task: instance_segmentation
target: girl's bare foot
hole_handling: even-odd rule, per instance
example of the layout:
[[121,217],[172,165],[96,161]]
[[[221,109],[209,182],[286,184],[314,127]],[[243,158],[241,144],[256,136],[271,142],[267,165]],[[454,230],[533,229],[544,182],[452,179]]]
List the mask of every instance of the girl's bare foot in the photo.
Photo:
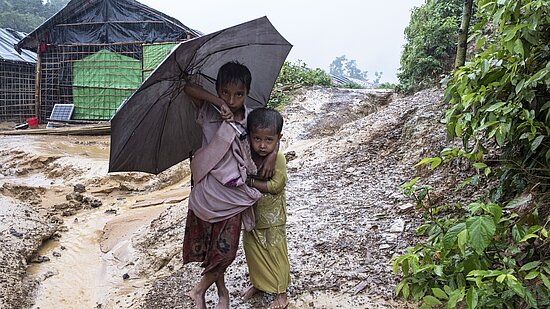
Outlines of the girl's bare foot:
[[282,309],[287,308],[287,307],[289,303],[286,292],[284,293],[278,294],[268,308],[269,309]]
[[260,292],[260,290],[256,289],[254,286],[250,285],[242,291],[241,290],[240,296],[241,300],[245,301],[249,299],[256,294]]
[[186,294],[194,300],[195,304],[197,309],[206,309],[207,307],[206,308],[205,294],[198,292],[195,287],[190,291]]

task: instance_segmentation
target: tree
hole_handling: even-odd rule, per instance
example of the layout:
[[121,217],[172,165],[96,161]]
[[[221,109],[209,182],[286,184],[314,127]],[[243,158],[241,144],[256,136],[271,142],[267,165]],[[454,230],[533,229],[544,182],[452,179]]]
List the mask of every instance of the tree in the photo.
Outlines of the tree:
[[341,57],[336,57],[330,65],[329,70],[330,68],[330,74],[336,75],[340,75],[344,76],[358,79],[367,81],[367,77],[368,71],[364,71],[360,70],[357,66],[356,60],[348,60],[345,55],[339,56]]
[[5,28],[11,28],[19,31],[30,32],[42,24],[45,20],[53,15],[69,2],[69,0],[49,0],[45,2],[41,0],[0,0],[0,27]]
[[457,33],[462,12],[462,0],[427,0],[425,4],[412,10],[410,22],[405,31],[405,43],[400,62],[401,66],[398,74],[398,78],[400,82],[399,89],[406,92],[416,91],[433,85],[439,81],[442,75],[450,72],[454,67],[456,51]]
[[329,67],[330,71],[329,70],[330,74],[337,75],[344,75],[344,64],[347,60],[345,55],[343,55],[339,57],[336,57],[330,65]]
[[455,64],[455,68],[465,65],[467,46],[467,41],[469,29],[472,13],[473,4],[473,0],[464,0],[464,4],[462,21],[458,36],[457,52]]

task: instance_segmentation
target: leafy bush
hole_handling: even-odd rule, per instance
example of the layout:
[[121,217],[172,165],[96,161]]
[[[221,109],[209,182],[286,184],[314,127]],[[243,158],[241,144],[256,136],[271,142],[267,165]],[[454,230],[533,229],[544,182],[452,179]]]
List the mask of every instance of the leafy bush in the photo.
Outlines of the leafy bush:
[[402,186],[406,195],[414,196],[417,202],[417,208],[425,210],[426,222],[417,229],[417,235],[427,238],[425,242],[408,248],[406,253],[392,259],[393,270],[397,274],[400,270],[403,278],[396,288],[397,295],[401,294],[406,300],[411,296],[414,301],[423,301],[422,309],[445,304],[450,308],[465,306],[469,308],[515,308],[519,299],[530,308],[550,306],[550,261],[540,261],[535,247],[548,239],[548,231],[539,217],[536,211],[523,217],[511,210],[522,206],[529,200],[524,198],[510,201],[504,208],[500,204],[476,202],[469,204],[465,210],[458,205],[429,206],[429,194],[432,188],[428,186],[417,186],[418,177]]
[[[451,75],[447,85],[446,98],[450,105],[445,118],[449,136],[462,139],[462,148],[447,148],[437,157],[424,159],[417,164],[430,164],[433,169],[458,158],[468,160],[476,173],[465,181],[472,183],[485,176],[497,182],[497,186],[485,200],[471,203],[465,207],[435,206],[428,202],[431,187],[417,186],[418,178],[402,186],[405,194],[415,197],[418,207],[426,212],[426,223],[416,231],[425,241],[392,260],[395,273],[401,271],[403,278],[397,288],[397,293],[423,303],[423,307],[445,305],[473,308],[548,308],[550,304],[550,241],[547,230],[550,225],[548,192],[550,175],[550,50],[550,3],[545,0],[479,0],[477,16],[479,23],[472,29],[479,51],[471,61]],[[487,161],[489,151],[491,157],[499,160]]]
[[346,83],[341,86],[342,88],[353,89],[362,89],[366,88],[358,83],[351,81]]
[[413,9],[410,22],[405,31],[406,44],[402,53],[400,62],[401,66],[398,75],[399,82],[398,91],[411,92],[432,86],[439,80],[441,75],[450,72],[453,67],[456,51],[457,33],[460,23],[463,0],[427,0],[424,5]]
[[308,68],[306,64],[299,60],[296,64],[286,61],[285,61],[278,76],[273,90],[269,99],[268,106],[275,108],[281,108],[288,102],[289,98],[287,94],[289,91],[304,86],[311,86],[316,85],[327,86],[331,86],[332,82],[330,76],[324,71],[318,68],[314,69]]
[[[529,1],[500,1],[496,3],[486,1],[479,1],[482,15],[480,23],[473,28],[478,37],[477,44],[483,50],[464,67],[457,71],[449,82],[446,94],[451,106],[446,115],[448,133],[453,137],[462,138],[464,146],[469,143],[476,146],[472,151],[483,152],[492,143],[496,142],[501,152],[505,165],[502,172],[508,172],[502,184],[507,186],[502,190],[522,190],[527,184],[529,178],[547,187],[548,183],[550,156],[550,52],[548,44],[550,38],[550,2],[541,0]],[[494,25],[495,37],[484,36],[485,25],[492,21]],[[513,176],[523,178],[523,186],[514,188],[511,181]]]
[[389,82],[383,82],[385,83],[381,83],[375,86],[375,89],[396,89],[397,87],[397,85]]

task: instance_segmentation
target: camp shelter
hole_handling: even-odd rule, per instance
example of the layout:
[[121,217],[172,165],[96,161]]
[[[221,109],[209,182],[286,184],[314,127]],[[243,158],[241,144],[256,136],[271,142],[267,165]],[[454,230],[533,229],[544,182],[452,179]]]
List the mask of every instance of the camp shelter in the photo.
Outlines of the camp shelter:
[[36,50],[38,55],[37,68],[37,85],[39,116],[42,122],[48,118],[54,105],[58,103],[73,103],[75,107],[72,119],[81,120],[109,120],[119,106],[141,83],[164,58],[176,43],[200,36],[200,32],[187,27],[177,20],[142,4],[134,0],[71,0],[66,6],[19,42],[15,47]]
[[0,120],[7,120],[21,122],[28,118],[35,117],[36,112],[35,107],[35,77],[36,53],[27,50],[23,50],[19,54],[13,46],[27,34],[10,29],[0,28]]

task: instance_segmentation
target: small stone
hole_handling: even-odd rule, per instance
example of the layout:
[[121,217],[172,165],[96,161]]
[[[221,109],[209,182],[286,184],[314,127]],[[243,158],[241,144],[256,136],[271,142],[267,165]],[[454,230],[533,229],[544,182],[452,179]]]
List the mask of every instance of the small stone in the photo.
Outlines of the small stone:
[[126,274],[123,274],[122,278],[125,280],[129,279],[130,277],[128,273],[124,273]]
[[87,191],[86,190],[86,189],[84,185],[80,184],[75,184],[73,188],[74,188],[74,192],[82,193]]
[[90,201],[90,205],[92,208],[96,208],[101,206],[102,205],[102,201],[100,199],[94,198]]
[[404,231],[404,229],[405,221],[402,219],[396,219],[392,224],[389,231],[392,233],[400,233]]
[[50,261],[50,259],[46,256],[36,256],[31,259],[31,263],[41,263]]
[[410,203],[406,203],[404,204],[403,204],[399,206],[398,207],[401,213],[402,212],[406,212],[410,210],[414,209],[414,204]]
[[55,257],[61,257],[61,254],[58,252],[55,251],[51,254]]
[[14,236],[19,238],[23,237],[23,233],[19,232],[13,228],[10,228],[10,234]]

